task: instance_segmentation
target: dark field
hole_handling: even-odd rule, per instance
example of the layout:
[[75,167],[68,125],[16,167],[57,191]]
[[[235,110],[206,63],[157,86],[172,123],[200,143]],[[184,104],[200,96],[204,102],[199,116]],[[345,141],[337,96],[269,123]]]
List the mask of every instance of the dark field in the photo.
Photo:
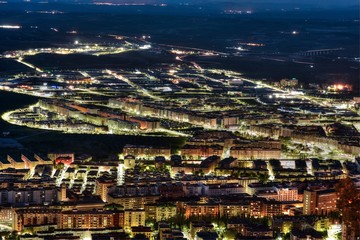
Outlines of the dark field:
[[29,68],[11,59],[0,59],[0,78],[1,76],[1,75],[14,74],[18,73],[25,72],[29,71]]

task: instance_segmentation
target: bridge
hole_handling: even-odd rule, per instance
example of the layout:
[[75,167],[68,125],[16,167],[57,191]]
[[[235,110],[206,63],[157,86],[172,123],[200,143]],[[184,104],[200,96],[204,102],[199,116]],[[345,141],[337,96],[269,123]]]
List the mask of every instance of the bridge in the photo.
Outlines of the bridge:
[[297,53],[297,55],[304,56],[313,56],[326,55],[337,52],[344,50],[344,48],[334,48],[330,49],[322,49],[310,50],[302,52]]

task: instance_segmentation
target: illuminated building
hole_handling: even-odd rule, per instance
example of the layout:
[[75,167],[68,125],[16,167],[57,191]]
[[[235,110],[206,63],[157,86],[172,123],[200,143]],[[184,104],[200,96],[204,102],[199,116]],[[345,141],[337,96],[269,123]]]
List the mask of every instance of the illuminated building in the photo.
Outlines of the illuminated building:
[[220,204],[220,216],[224,216],[228,218],[242,216],[247,217],[250,215],[250,211],[249,204],[247,203],[230,203],[223,202],[225,203]]
[[108,199],[109,187],[114,186],[116,185],[116,181],[114,179],[110,179],[103,176],[104,177],[97,178],[95,182],[95,191],[96,195],[99,195],[103,202],[108,202]]
[[124,228],[124,212],[115,210],[107,211],[109,210],[80,210],[72,209],[74,210],[60,212],[60,216],[57,225],[58,229],[96,229],[117,228]]
[[72,153],[51,153],[53,154],[49,154],[48,157],[53,160],[56,164],[62,163],[66,165],[69,165],[74,162],[74,154]]
[[206,184],[205,192],[204,194],[208,196],[221,196],[228,195],[239,194],[244,192],[244,187],[238,184]]
[[171,154],[171,152],[170,148],[162,147],[145,146],[139,145],[125,145],[123,149],[123,154],[124,156],[131,155],[136,157],[137,158],[154,158],[157,156],[164,156],[165,158],[169,158]]
[[13,211],[12,207],[8,206],[0,207],[0,223],[4,223],[2,224],[8,223],[12,223],[13,215]]
[[313,214],[322,215],[327,214],[331,212],[336,210],[336,204],[337,198],[335,190],[331,189],[327,189],[325,190],[320,190],[316,191],[312,190],[305,190],[304,192],[303,203],[303,214],[305,215],[309,215]]
[[14,155],[10,156],[9,154],[7,157],[7,161],[12,165],[10,166],[16,169],[24,169],[26,168],[26,164],[25,161],[22,160],[20,156]]
[[132,117],[128,119],[135,124],[136,123],[137,123],[140,129],[145,130],[152,130],[159,129],[160,127],[160,121],[155,119],[145,118],[136,117]]
[[124,215],[124,228],[127,229],[131,228],[132,227],[145,226],[145,224],[146,214],[144,209],[128,209],[130,210],[125,210]]
[[204,146],[198,145],[186,145],[182,147],[181,152],[181,156],[182,156],[186,159],[197,159],[209,157],[214,155],[219,156],[221,156],[223,153],[223,147],[218,145],[211,146],[203,145]]
[[124,156],[124,165],[125,169],[132,169],[134,168],[136,164],[136,160],[134,156],[130,155],[126,155],[128,156]]
[[280,80],[280,86],[286,88],[286,87],[290,87],[293,88],[298,86],[299,82],[297,79],[293,78],[294,79],[284,79]]
[[169,203],[156,203],[154,204],[149,204],[145,205],[146,219],[149,219],[157,221],[155,222],[164,221],[175,216],[177,212],[176,205]]
[[266,200],[264,204],[264,216],[270,217],[275,216],[283,214],[282,213],[281,203],[277,201],[271,200]]
[[211,203],[195,203],[187,202],[189,203],[185,203],[184,208],[185,206],[185,217],[188,218],[191,216],[210,216],[214,218],[216,218],[218,215],[220,211],[219,210],[219,204]]
[[123,195],[125,196],[118,195],[114,193],[110,193],[107,199],[109,203],[114,203],[122,205],[125,209],[133,209],[144,208],[145,204],[149,204],[154,203],[160,198],[160,195]]
[[29,186],[25,187],[16,187],[0,188],[0,204],[37,204],[42,204],[56,202],[57,200],[57,192],[56,188],[52,187],[34,187]]
[[256,148],[232,147],[230,150],[230,156],[231,156],[240,160],[243,159],[277,159],[281,158],[281,150],[279,149],[274,149]]
[[7,168],[11,168],[12,166],[11,162],[9,161],[5,158],[0,157],[0,170],[7,169]]
[[298,194],[298,189],[296,188],[289,188],[275,187],[271,190],[267,190],[257,191],[256,194],[258,197],[262,197],[268,199],[272,199],[278,201],[286,201],[284,202],[293,201],[298,201],[300,198]]
[[42,227],[44,230],[50,226],[54,227],[58,223],[58,219],[60,215],[60,209],[53,209],[41,207],[39,208],[32,208],[18,209],[14,209],[13,218],[13,223],[12,227],[17,231],[21,231],[27,228]]
[[58,201],[60,202],[64,202],[68,200],[67,195],[67,188],[65,183],[63,183],[59,186],[61,187],[59,188],[57,193],[58,195]]

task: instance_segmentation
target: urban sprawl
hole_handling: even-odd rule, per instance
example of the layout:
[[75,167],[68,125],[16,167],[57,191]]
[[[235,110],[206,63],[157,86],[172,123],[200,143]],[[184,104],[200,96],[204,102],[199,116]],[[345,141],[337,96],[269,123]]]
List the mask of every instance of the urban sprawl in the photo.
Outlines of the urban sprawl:
[[[360,135],[359,98],[341,100],[327,96],[352,87],[343,85],[321,86],[313,84],[311,88],[303,88],[298,80],[290,78],[271,83],[261,80],[244,78],[241,73],[222,69],[205,68],[190,58],[204,59],[214,56],[226,58],[228,54],[198,49],[190,49],[172,46],[161,46],[148,42],[147,37],[133,39],[120,36],[110,36],[119,41],[115,46],[76,42],[65,47],[5,52],[1,57],[14,60],[32,69],[31,74],[20,73],[1,80],[0,89],[39,97],[38,103],[4,113],[1,117],[11,124],[70,133],[185,137],[187,142],[179,148],[151,145],[126,145],[116,158],[101,160],[86,153],[58,152],[33,152],[27,149],[2,151],[0,158],[0,226],[2,236],[17,239],[158,239],[162,240],[181,239],[211,240],[220,239],[336,239],[340,232],[345,239],[359,238],[360,170]],[[57,69],[46,70],[26,59],[39,54],[99,56],[138,51],[169,56],[175,61],[147,68],[125,69],[120,68],[67,70]],[[7,145],[5,139],[0,144]]]

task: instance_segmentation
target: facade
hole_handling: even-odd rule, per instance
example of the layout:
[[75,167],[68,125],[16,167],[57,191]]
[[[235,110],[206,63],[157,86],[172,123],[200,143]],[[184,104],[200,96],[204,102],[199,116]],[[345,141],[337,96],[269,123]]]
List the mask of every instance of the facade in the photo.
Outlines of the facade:
[[157,222],[161,221],[165,221],[175,216],[177,212],[176,205],[169,203],[157,203],[155,204],[149,204],[145,205],[146,219],[149,219],[154,220]]
[[129,229],[132,227],[146,226],[145,225],[146,214],[144,209],[132,209],[130,210],[125,210],[124,215],[124,227],[125,229]]
[[101,178],[97,178],[99,179],[96,179],[95,184],[96,187],[95,188],[96,195],[99,195],[101,198],[103,202],[108,202],[108,199],[109,187],[116,185],[116,181],[112,179]]
[[210,196],[217,196],[228,195],[244,193],[244,187],[238,184],[208,184],[206,185],[207,187],[205,193],[205,195]]
[[121,205],[126,209],[137,209],[144,208],[146,204],[148,204],[155,203],[160,197],[160,195],[156,195],[136,196],[137,195],[131,196],[118,196],[111,194],[109,194],[107,199],[109,203],[113,203]]
[[153,158],[157,156],[165,156],[163,157],[168,158],[171,156],[171,152],[170,148],[158,147],[135,145],[125,145],[123,149],[123,155],[125,156],[129,155],[134,156],[137,158]]
[[280,215],[282,214],[282,208],[280,202],[271,200],[267,200],[264,205],[264,211],[263,215],[267,217],[270,217]]
[[57,200],[57,189],[53,187],[14,187],[10,188],[0,188],[0,204],[4,205],[5,204],[42,204],[56,202]]
[[12,208],[10,207],[0,207],[0,222],[3,223],[11,223],[13,219],[13,212],[14,212]]
[[327,190],[321,190],[317,191],[311,190],[305,190],[304,192],[303,203],[303,215],[319,214],[324,215],[322,214],[327,214],[331,212],[336,210],[336,204],[337,198],[335,190],[331,189]]
[[66,165],[71,165],[69,164],[73,163],[75,158],[74,153],[52,153],[47,156],[57,164],[62,163]]
[[239,233],[242,238],[246,237],[258,239],[266,238],[270,238],[270,240],[273,236],[273,231],[268,227],[264,225],[254,224],[244,221],[230,221],[227,225],[228,228],[233,230]]
[[265,198],[270,200],[270,199],[282,202],[286,202],[299,201],[301,198],[298,193],[298,189],[297,188],[285,187],[286,188],[278,187],[274,187],[273,189],[269,190],[261,190],[256,192],[256,196]]
[[117,228],[124,228],[124,211],[117,211],[111,210],[113,211],[95,210],[77,210],[73,210],[60,212],[60,216],[57,225],[58,229],[96,229]]
[[221,156],[223,152],[223,147],[219,145],[208,146],[206,145],[185,145],[181,150],[181,156],[182,156],[186,159],[197,159],[209,157],[214,155],[219,156]]
[[224,216],[229,218],[233,217],[237,217],[239,216],[244,217],[248,217],[250,214],[250,209],[249,204],[245,204],[229,203],[228,204],[224,203],[220,205],[220,216]]
[[45,227],[51,225],[55,225],[55,227],[58,222],[60,214],[60,209],[40,208],[28,208],[24,209],[14,209],[13,214],[13,222],[12,226],[14,230],[19,231],[21,231],[29,227],[35,227],[40,226]]
[[219,204],[203,203],[186,203],[185,206],[185,217],[188,218],[191,216],[210,216],[215,218],[219,215],[220,211],[220,209]]
[[254,148],[252,146],[251,148],[237,147],[236,147],[232,147],[230,150],[230,154],[231,156],[240,160],[242,159],[246,160],[251,159],[280,159],[281,157],[281,150],[279,149]]

